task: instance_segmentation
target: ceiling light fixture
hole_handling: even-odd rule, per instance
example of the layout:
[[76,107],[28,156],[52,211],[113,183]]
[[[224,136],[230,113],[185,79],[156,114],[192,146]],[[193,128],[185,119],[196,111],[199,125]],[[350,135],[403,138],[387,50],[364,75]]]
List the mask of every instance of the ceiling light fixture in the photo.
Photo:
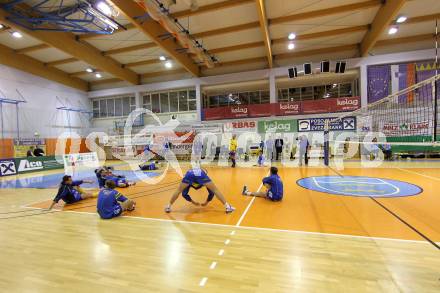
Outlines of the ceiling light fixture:
[[111,16],[112,14],[112,8],[104,1],[99,1],[96,5],[96,7],[99,11],[108,16]]
[[173,67],[172,62],[168,61],[166,62],[164,63],[166,64],[164,64],[166,68],[172,68]]
[[10,34],[15,38],[22,38],[23,36],[20,32],[16,31],[14,31]]
[[0,24],[0,29],[3,29],[4,27],[4,25],[2,24]]
[[297,39],[296,38],[296,34],[295,33],[291,33],[288,35],[288,39],[291,40]]
[[398,17],[396,21],[398,23],[403,23],[407,20],[407,16],[403,15],[402,15]]
[[86,72],[91,73],[95,71],[91,68],[87,68],[86,71]]
[[102,78],[102,75],[100,73],[96,73],[95,76],[97,78]]
[[389,35],[393,35],[397,33],[398,31],[398,27],[391,27],[388,32]]
[[289,43],[288,45],[288,49],[291,50],[293,50],[295,48],[295,44],[293,43]]
[[166,57],[162,55],[159,57],[159,60],[164,61],[166,61]]

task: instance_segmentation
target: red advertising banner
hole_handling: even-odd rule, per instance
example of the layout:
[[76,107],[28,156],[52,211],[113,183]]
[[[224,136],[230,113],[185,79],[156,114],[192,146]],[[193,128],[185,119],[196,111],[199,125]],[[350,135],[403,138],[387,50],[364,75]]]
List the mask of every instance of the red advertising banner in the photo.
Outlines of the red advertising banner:
[[248,106],[249,112],[249,117],[264,117],[271,116],[272,114],[272,107],[270,107],[274,104],[254,104]]
[[218,107],[216,108],[208,108],[204,109],[204,120],[221,120],[226,118],[225,115],[225,108],[227,107]]
[[339,112],[349,112],[359,109],[361,104],[360,97],[347,97],[345,98],[335,98],[315,100],[266,104],[240,105],[227,107],[211,108],[204,109],[204,120],[220,120],[225,119],[248,118],[274,116],[283,116],[307,114],[332,113]]
[[278,116],[297,115],[301,114],[301,102],[288,102],[286,103],[280,103],[272,104],[272,109],[274,114]]
[[249,114],[249,106],[247,105],[238,105],[236,106],[226,107],[226,113],[225,118],[245,118],[250,117]]

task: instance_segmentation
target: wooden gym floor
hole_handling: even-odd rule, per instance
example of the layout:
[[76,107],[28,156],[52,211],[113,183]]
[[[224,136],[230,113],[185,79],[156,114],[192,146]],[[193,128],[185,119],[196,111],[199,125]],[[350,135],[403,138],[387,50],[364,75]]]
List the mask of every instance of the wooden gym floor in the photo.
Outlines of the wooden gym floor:
[[[124,194],[137,200],[137,210],[123,217],[107,221],[98,219],[94,198],[53,213],[38,209],[47,207],[56,190],[50,189],[1,189],[0,255],[1,259],[0,288],[8,288],[7,292],[121,292],[324,292],[440,292],[440,251],[423,236],[434,242],[440,242],[440,175],[437,168],[438,161],[413,162],[394,163],[378,168],[361,168],[355,161],[339,174],[344,175],[368,176],[406,181],[420,186],[424,191],[416,196],[378,199],[331,195],[302,188],[295,183],[299,179],[312,176],[337,175],[333,170],[325,167],[279,168],[285,190],[284,201],[277,203],[241,196],[241,187],[246,184],[253,190],[259,189],[261,178],[268,174],[268,168],[239,168],[209,167],[209,175],[237,210],[232,214],[226,215],[220,203],[214,200],[208,208],[193,207],[181,198],[177,201],[171,214],[164,214],[163,209],[180,178],[175,172],[169,173],[163,181],[156,185],[141,183],[127,189],[120,189]],[[191,192],[193,197],[201,201],[206,197],[206,190]],[[21,206],[33,206],[26,209]]]

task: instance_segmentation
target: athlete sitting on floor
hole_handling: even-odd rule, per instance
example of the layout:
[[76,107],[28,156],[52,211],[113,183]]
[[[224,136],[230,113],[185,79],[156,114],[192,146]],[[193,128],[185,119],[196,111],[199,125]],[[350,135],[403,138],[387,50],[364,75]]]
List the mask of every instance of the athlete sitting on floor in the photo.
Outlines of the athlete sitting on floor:
[[72,204],[79,201],[89,198],[93,197],[94,195],[90,193],[86,193],[85,191],[80,188],[80,185],[84,183],[93,183],[93,181],[87,180],[83,180],[73,181],[71,176],[65,175],[63,177],[56,196],[50,206],[49,210],[53,208],[53,206],[59,202],[59,200],[63,200],[67,204]]
[[267,188],[266,192],[250,192],[247,188],[245,185],[243,188],[242,194],[248,196],[264,197],[273,201],[281,201],[283,197],[283,184],[280,177],[278,175],[278,169],[275,167],[270,167],[270,176],[266,177],[262,179],[263,185]]
[[114,182],[116,185],[116,187],[124,188],[136,184],[135,182],[128,181],[125,176],[121,175],[117,175],[112,172],[112,170],[106,167],[104,167],[95,171],[98,179],[98,183],[100,188],[103,188],[106,180],[110,180]]
[[157,160],[153,162],[146,162],[142,164],[139,165],[139,167],[142,171],[146,171],[157,170],[161,167],[161,162],[160,164]]
[[[236,209],[228,203],[223,195],[220,191],[212,181],[207,175],[207,170],[197,168],[188,170],[185,175],[177,189],[172,196],[169,203],[165,208],[165,212],[171,212],[171,206],[177,199],[180,193],[188,201],[192,203],[197,206],[201,205],[206,206],[212,199],[214,195],[224,204],[227,214],[232,212]],[[190,188],[199,189],[204,186],[208,189],[208,197],[206,201],[202,204],[192,200],[188,193]]]
[[136,203],[132,200],[127,198],[113,188],[117,187],[116,186],[115,182],[108,179],[105,183],[105,188],[101,189],[98,196],[97,205],[97,211],[101,218],[105,219],[109,219],[120,216],[124,211],[134,211]]

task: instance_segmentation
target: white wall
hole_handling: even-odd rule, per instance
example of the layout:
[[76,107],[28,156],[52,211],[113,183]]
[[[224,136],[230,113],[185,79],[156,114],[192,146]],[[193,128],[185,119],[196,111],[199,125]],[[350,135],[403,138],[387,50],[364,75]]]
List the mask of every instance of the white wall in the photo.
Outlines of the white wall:
[[[38,132],[42,138],[57,137],[58,134],[68,130],[68,117],[65,111],[56,110],[56,107],[65,106],[70,107],[91,109],[91,104],[86,92],[79,91],[74,89],[6,66],[0,65],[0,84],[1,98],[5,98],[18,100],[23,98],[17,93],[17,89],[27,102],[19,105],[20,138],[29,138],[34,137],[34,133]],[[16,138],[17,134],[15,105],[3,104],[3,119],[4,125],[0,125],[0,131],[2,127],[5,138]],[[72,129],[80,134],[85,135],[89,132],[90,122],[86,114],[70,113],[70,118]]]

